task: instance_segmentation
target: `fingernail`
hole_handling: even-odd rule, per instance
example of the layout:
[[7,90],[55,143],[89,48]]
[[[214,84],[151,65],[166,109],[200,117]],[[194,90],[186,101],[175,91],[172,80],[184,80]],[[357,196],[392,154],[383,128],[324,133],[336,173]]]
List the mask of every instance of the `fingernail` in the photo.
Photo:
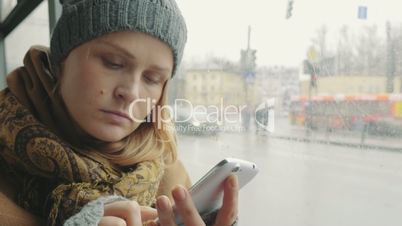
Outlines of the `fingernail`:
[[169,208],[169,204],[166,197],[161,197],[157,199],[156,206],[159,211],[165,211]]
[[177,201],[181,201],[185,200],[186,196],[186,193],[183,187],[179,186],[177,186],[174,190],[172,194],[175,200]]
[[232,176],[230,179],[229,184],[232,189],[237,189],[238,185],[238,181],[237,176]]

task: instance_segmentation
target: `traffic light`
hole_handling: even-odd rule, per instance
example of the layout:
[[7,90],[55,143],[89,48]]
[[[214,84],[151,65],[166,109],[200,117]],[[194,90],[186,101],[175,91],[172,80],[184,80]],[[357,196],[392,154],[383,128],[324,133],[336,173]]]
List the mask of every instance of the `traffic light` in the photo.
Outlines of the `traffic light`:
[[250,71],[251,71],[255,72],[256,68],[256,51],[255,49],[251,49],[249,52],[249,65]]
[[245,50],[241,50],[241,64],[242,70],[246,72],[250,72],[255,73],[256,69],[256,50],[254,49],[249,49]]
[[306,74],[313,74],[314,72],[314,67],[309,60],[307,60],[307,59],[303,61],[303,73]]
[[286,15],[286,19],[288,19],[292,16],[292,12],[294,0],[288,0],[287,10]]

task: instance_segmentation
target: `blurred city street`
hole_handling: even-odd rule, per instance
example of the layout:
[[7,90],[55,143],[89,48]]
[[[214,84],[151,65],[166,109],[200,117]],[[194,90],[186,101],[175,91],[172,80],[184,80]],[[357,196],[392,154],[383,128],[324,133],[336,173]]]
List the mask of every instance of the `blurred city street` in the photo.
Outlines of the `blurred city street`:
[[366,132],[363,135],[361,131],[333,130],[334,131],[316,130],[312,130],[308,131],[305,126],[290,125],[288,117],[275,117],[275,131],[271,133],[271,137],[292,140],[310,142],[343,146],[358,147],[365,149],[374,149],[383,150],[400,151],[402,154],[402,140],[400,136],[397,137],[373,135]]
[[244,159],[255,162],[260,170],[256,178],[240,191],[240,210],[239,217],[241,226],[257,225],[306,226],[335,226],[401,225],[400,215],[402,208],[402,152],[375,149],[353,148],[345,146],[307,142],[300,142],[293,140],[279,139],[265,135],[256,135],[254,130],[247,132],[223,132],[215,136],[196,136],[180,135],[178,139],[179,147],[179,154],[189,171],[193,181],[197,180],[215,164],[225,157],[232,157]]

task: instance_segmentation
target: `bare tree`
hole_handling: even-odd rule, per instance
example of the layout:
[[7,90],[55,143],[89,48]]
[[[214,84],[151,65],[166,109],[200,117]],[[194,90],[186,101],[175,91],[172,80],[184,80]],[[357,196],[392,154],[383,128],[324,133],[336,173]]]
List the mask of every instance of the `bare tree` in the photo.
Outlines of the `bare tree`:
[[356,45],[356,54],[354,58],[354,73],[358,75],[372,75],[377,76],[385,74],[385,48],[384,41],[379,37],[378,32],[377,26],[373,25],[374,26],[368,26],[364,28],[364,32],[359,34]]
[[349,75],[352,73],[353,63],[354,62],[350,62],[353,57],[353,47],[352,40],[350,37],[349,33],[349,29],[347,25],[343,25],[340,30],[340,35],[337,46],[336,54],[337,70],[337,74],[342,75]]
[[326,26],[324,25],[322,25],[317,31],[317,37],[316,37],[312,39],[312,43],[315,49],[319,51],[318,54],[318,59],[323,59],[326,57],[327,57],[327,35],[328,30]]

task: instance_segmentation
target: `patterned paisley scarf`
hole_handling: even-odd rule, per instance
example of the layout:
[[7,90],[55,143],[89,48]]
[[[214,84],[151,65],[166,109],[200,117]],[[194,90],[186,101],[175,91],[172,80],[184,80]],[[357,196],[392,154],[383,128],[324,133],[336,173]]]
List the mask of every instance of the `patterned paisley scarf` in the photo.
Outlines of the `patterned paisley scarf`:
[[13,179],[19,189],[17,198],[19,204],[34,214],[47,218],[48,225],[61,225],[68,218],[78,212],[86,203],[105,195],[120,195],[132,200],[136,200],[140,205],[151,205],[154,201],[163,172],[164,165],[161,159],[141,162],[131,167],[122,168],[112,164],[92,151],[81,148],[76,148],[79,141],[79,134],[67,112],[59,95],[54,94],[57,79],[53,76],[48,49],[44,47],[36,46],[30,49],[24,59],[24,66],[13,71],[7,78],[8,88],[0,92],[0,165]]

